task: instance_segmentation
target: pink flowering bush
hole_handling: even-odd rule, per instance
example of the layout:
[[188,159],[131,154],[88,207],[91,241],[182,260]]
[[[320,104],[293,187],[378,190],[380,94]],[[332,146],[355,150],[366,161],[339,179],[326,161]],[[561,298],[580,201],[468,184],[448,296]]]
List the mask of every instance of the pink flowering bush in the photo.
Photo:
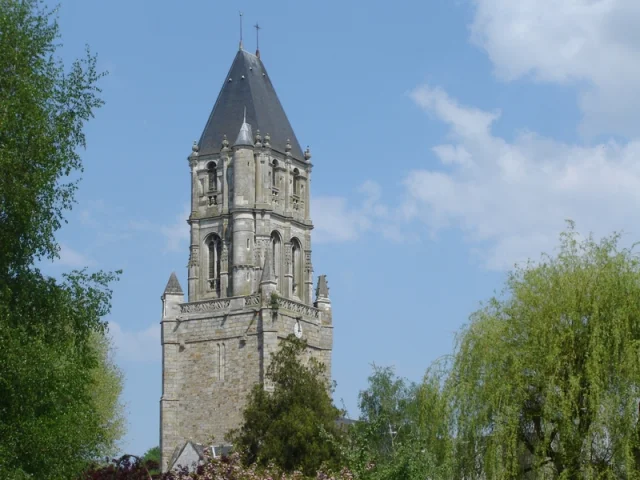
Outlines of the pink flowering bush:
[[313,477],[309,477],[300,472],[284,473],[272,465],[262,468],[254,465],[247,467],[243,466],[241,462],[239,454],[233,454],[228,457],[223,457],[220,459],[215,459],[207,458],[205,464],[198,467],[192,472],[185,468],[179,471],[167,473],[161,478],[164,480],[309,480],[314,478],[317,480],[350,480],[355,479],[353,475],[346,467],[336,473],[320,471]]
[[204,464],[191,471],[187,468],[182,468],[162,475],[149,473],[155,465],[145,464],[137,458],[126,455],[120,459],[113,460],[108,465],[94,468],[84,473],[80,478],[84,480],[313,480],[351,480],[355,478],[353,474],[346,467],[337,473],[320,471],[313,477],[305,476],[302,472],[284,473],[274,466],[260,467],[254,465],[247,467],[243,466],[237,453],[218,459],[207,457]]

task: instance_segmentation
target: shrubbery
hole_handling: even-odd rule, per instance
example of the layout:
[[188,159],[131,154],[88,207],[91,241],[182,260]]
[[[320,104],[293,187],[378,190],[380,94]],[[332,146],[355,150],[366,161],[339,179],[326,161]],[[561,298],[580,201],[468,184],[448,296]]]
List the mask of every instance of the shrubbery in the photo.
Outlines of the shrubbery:
[[247,467],[243,466],[239,454],[234,454],[219,459],[207,458],[204,464],[191,471],[186,468],[177,471],[153,475],[148,473],[157,466],[154,461],[141,462],[137,457],[127,456],[111,461],[109,465],[95,467],[84,474],[80,480],[214,480],[300,480],[313,478],[319,480],[350,480],[354,478],[353,474],[345,468],[335,474],[329,471],[320,471],[310,477],[298,472],[286,473],[274,466],[260,467],[254,465]]

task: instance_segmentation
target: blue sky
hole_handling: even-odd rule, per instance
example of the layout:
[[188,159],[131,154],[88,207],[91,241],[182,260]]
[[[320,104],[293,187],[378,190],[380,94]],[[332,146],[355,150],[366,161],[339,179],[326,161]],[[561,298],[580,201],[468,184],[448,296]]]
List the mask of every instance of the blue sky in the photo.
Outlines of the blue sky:
[[310,145],[313,156],[312,212],[315,225],[313,252],[315,274],[328,274],[335,324],[333,375],[338,384],[334,398],[356,417],[358,392],[365,387],[372,363],[395,366],[397,373],[418,382],[433,359],[453,351],[454,335],[480,303],[500,289],[509,267],[552,249],[567,217],[576,221],[580,231],[601,235],[624,229],[628,243],[638,238],[637,210],[640,193],[640,97],[635,91],[640,80],[640,4],[632,0],[489,0],[266,2],[65,0],[59,14],[66,62],[82,54],[85,43],[98,53],[100,68],[111,72],[101,83],[106,104],[86,127],[88,146],[83,156],[85,167],[76,205],[58,236],[62,258],[45,269],[55,275],[76,267],[125,271],[114,292],[110,329],[117,349],[116,358],[126,377],[124,396],[129,426],[122,450],[139,454],[158,443],[161,378],[159,327],[162,292],[172,270],[186,287],[189,185],[188,155],[193,141],[198,139],[238,47],[238,10],[244,11],[245,49],[255,50],[255,21],[261,24],[261,56],[302,146]]

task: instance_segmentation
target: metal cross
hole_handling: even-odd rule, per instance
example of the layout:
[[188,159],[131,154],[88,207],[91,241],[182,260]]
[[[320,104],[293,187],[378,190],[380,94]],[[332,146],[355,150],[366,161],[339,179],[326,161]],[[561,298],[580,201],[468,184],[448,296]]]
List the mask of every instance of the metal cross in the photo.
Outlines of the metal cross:
[[255,26],[254,24],[254,28],[256,29],[256,47],[258,51],[259,49],[259,31],[261,28],[257,22]]

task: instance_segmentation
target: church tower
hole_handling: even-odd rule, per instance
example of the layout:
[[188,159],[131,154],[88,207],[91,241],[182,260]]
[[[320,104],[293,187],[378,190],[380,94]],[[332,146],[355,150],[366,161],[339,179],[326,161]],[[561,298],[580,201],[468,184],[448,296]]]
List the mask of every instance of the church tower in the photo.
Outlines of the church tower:
[[213,445],[225,443],[225,433],[240,425],[247,395],[256,383],[265,384],[265,372],[279,341],[292,333],[307,340],[312,355],[325,364],[330,376],[332,343],[332,314],[325,275],[319,277],[314,299],[311,246],[310,187],[312,166],[309,149],[302,151],[259,55],[250,54],[241,48],[237,53],[198,143],[194,144],[188,159],[191,177],[190,249],[188,267],[188,297],[186,303],[176,276],[172,273],[162,298],[163,387],[160,408],[161,412],[160,441],[163,471],[171,466],[171,458],[187,443]]

